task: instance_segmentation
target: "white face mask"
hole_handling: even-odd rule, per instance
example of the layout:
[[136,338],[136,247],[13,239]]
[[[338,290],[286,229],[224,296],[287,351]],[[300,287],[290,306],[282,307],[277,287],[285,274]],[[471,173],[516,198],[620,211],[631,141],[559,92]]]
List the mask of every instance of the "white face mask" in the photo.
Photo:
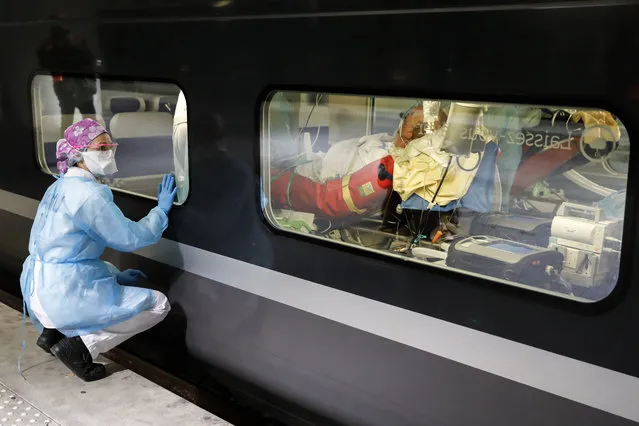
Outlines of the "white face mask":
[[114,157],[115,153],[112,149],[107,151],[87,151],[82,153],[83,160],[88,170],[95,176],[110,176],[114,174],[118,171]]

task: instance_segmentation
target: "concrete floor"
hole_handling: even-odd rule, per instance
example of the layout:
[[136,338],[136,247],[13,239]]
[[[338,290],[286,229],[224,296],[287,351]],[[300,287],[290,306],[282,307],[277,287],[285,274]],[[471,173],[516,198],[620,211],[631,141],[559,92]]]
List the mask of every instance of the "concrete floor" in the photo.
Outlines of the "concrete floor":
[[231,424],[194,405],[178,396],[140,376],[106,359],[100,359],[111,373],[107,378],[92,383],[86,383],[76,377],[59,361],[36,346],[37,332],[27,318],[24,333],[26,345],[21,361],[24,378],[18,373],[17,362],[21,347],[22,315],[11,308],[0,303],[0,426],[60,425],[66,426],[121,425],[131,426],[142,425],[229,425]]

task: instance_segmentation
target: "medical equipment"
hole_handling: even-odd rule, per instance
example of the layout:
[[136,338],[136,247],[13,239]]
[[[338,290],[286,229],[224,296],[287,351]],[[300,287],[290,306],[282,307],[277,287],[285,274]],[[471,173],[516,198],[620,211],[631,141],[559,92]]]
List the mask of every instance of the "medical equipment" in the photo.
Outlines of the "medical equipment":
[[442,150],[454,156],[468,156],[472,153],[482,153],[486,140],[482,141],[480,137],[475,134],[479,121],[483,106],[469,103],[452,103],[449,112],[444,132],[444,138],[442,146]]
[[561,270],[564,255],[554,250],[490,236],[471,236],[457,240],[450,245],[446,262],[448,266],[515,282],[539,287],[550,288]]
[[424,100],[422,104],[423,108],[424,120],[424,129],[426,134],[431,133],[435,130],[435,126],[438,118],[441,106],[441,101]]
[[555,249],[565,257],[561,275],[575,285],[588,288],[611,283],[618,271],[621,247],[622,229],[622,219],[606,219],[602,208],[565,202],[560,206],[552,223],[549,247]]
[[431,248],[425,247],[415,247],[411,249],[411,254],[415,257],[426,260],[431,262],[435,262],[446,259],[447,255],[446,251],[436,250]]
[[470,235],[488,235],[542,247],[548,247],[551,230],[552,219],[548,218],[522,215],[492,213],[490,214],[480,215],[474,218],[471,224],[470,231]]
[[[612,129],[606,125],[594,125],[584,129],[579,140],[579,146],[581,154],[590,162],[604,162],[609,156],[613,152],[617,149],[618,143],[615,135]],[[590,142],[585,141],[590,140]]]

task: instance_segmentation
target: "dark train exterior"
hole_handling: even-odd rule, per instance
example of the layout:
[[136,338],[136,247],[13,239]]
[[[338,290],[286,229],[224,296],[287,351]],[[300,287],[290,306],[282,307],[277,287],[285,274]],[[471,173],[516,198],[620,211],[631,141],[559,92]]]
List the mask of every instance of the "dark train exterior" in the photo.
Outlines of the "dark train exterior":
[[[37,203],[54,179],[40,170],[35,146],[31,88],[33,76],[53,72],[83,75],[84,69],[42,69],[36,52],[56,22],[85,38],[102,77],[175,83],[187,95],[190,196],[172,211],[162,242],[133,254],[108,251],[104,257],[121,268],[133,267],[147,272],[150,285],[168,295],[174,310],[162,324],[124,344],[122,348],[202,388],[223,386],[238,399],[288,424],[427,425],[629,425],[639,421],[639,302],[636,212],[636,167],[630,164],[619,282],[609,296],[595,303],[582,303],[288,233],[273,227],[262,213],[260,139],[263,104],[274,90],[287,90],[558,105],[593,106],[612,111],[624,122],[631,140],[639,124],[639,63],[634,57],[639,48],[637,2],[525,2],[311,1],[91,1],[7,1],[0,16],[0,128],[4,158],[0,173],[0,264],[3,290],[19,296],[19,276]],[[156,201],[115,191],[115,201],[129,218],[140,219]]]

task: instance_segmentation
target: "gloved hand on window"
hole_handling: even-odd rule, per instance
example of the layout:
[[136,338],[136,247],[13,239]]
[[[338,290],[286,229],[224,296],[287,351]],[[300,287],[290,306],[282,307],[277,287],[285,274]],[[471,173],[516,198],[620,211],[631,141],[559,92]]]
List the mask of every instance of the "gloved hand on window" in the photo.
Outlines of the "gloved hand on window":
[[119,284],[124,285],[129,285],[134,284],[138,282],[140,276],[147,279],[147,276],[141,271],[133,269],[128,269],[117,274],[117,280]]
[[168,215],[175,197],[177,190],[174,177],[170,174],[165,174],[159,186],[158,193],[158,206]]

